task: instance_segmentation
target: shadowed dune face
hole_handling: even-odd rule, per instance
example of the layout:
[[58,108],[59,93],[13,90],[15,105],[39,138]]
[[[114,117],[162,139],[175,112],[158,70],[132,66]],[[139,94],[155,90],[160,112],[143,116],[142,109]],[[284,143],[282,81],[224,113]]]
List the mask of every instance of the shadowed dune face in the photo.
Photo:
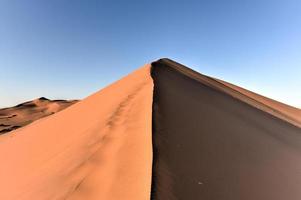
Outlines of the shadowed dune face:
[[78,101],[76,100],[69,101],[65,100],[50,100],[44,97],[42,97],[37,99],[20,104],[14,107],[0,109],[0,134],[6,133],[16,129],[27,125],[38,119],[51,115],[64,109],[72,105]]
[[221,88],[215,85],[208,86],[207,82],[202,82],[203,76],[169,61],[162,60],[153,63],[152,74],[154,81],[153,118],[153,163],[152,200],[172,200],[179,199],[192,200],[196,199],[225,200],[281,200],[285,199],[296,200],[301,199],[301,132],[299,128],[262,110],[256,105],[251,105],[225,92],[228,88]]

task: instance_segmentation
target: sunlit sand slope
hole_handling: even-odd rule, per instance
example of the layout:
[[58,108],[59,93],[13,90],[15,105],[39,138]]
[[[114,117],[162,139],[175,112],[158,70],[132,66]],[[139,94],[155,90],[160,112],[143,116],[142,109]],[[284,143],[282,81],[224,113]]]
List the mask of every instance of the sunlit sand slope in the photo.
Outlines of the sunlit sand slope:
[[152,159],[151,128],[152,100],[153,83],[149,73],[150,67],[146,66],[93,95],[70,107],[52,116],[33,123],[22,129],[10,133],[0,140],[0,200],[74,200],[82,199],[97,200],[146,200],[150,198],[150,192]]

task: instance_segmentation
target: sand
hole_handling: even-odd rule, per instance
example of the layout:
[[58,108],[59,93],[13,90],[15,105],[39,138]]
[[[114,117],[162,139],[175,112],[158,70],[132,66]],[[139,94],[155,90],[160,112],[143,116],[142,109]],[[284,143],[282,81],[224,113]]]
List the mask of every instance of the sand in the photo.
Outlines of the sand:
[[[216,200],[301,200],[301,135],[300,110],[254,93],[229,83],[200,74],[168,59],[162,59],[140,69],[89,97],[55,114],[38,120],[22,128],[0,136],[0,199],[7,200],[169,200],[193,200],[197,199]],[[43,103],[36,101],[41,107]],[[48,109],[53,112],[53,106]]]
[[153,63],[152,74],[154,81],[153,129],[153,160],[152,200],[173,200],[178,199],[193,200],[197,199],[216,200],[281,200],[285,199],[296,200],[301,199],[301,129],[293,124],[298,121],[286,118],[280,111],[276,113],[268,113],[266,107],[272,107],[269,101],[261,102],[251,101],[249,96],[240,95],[231,87],[226,87],[209,78],[184,67],[172,61],[164,59]]
[[78,101],[76,100],[50,100],[44,97],[42,97],[37,99],[23,103],[13,107],[0,109],[0,134],[7,133],[11,131],[25,126],[41,118],[49,116],[62,110],[72,105]]
[[152,98],[153,84],[149,71],[151,66],[147,65],[126,77],[93,95],[54,115],[35,122],[19,130],[14,131],[6,135],[0,142],[0,157],[2,161],[0,167],[0,199],[11,200],[45,200],[49,199],[68,200],[86,199],[141,200],[150,198],[150,192],[152,159],[151,128]]

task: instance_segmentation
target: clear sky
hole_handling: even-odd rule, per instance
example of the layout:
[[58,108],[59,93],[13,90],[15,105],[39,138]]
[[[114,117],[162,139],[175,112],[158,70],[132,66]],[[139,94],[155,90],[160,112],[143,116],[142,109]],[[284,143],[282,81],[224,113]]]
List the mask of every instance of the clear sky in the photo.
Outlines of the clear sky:
[[297,107],[301,107],[301,0],[198,0],[194,1],[184,0],[118,0],[44,0],[0,0],[0,107],[8,106],[42,96],[63,99],[83,98],[109,84],[144,64],[162,57],[168,57],[186,65],[202,73],[225,80]]

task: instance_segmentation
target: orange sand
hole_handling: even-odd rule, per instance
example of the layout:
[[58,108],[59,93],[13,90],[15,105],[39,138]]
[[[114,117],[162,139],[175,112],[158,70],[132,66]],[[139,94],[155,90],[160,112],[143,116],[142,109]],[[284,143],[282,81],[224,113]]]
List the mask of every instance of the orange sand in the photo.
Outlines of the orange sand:
[[0,200],[6,200],[60,200],[64,199],[71,200],[83,199],[96,200],[142,200],[150,199],[152,157],[151,130],[152,98],[153,84],[149,71],[151,66],[147,65],[135,72],[95,94],[72,106],[50,117],[39,120],[23,128],[10,133],[0,139],[0,159],[6,162],[1,162],[0,169]]

